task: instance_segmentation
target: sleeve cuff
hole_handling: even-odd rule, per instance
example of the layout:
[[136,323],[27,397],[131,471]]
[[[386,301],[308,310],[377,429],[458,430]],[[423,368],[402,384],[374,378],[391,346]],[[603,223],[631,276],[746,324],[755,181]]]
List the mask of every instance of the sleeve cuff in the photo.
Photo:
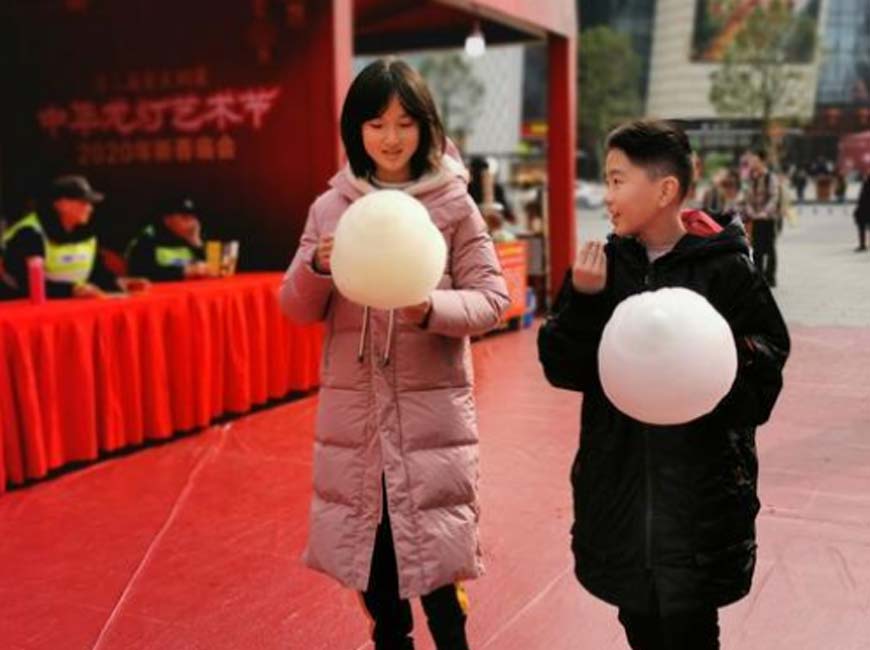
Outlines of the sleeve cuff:
[[306,268],[317,277],[324,278],[332,278],[331,273],[324,272],[317,268],[316,262],[314,256],[310,261],[305,264],[305,268]]

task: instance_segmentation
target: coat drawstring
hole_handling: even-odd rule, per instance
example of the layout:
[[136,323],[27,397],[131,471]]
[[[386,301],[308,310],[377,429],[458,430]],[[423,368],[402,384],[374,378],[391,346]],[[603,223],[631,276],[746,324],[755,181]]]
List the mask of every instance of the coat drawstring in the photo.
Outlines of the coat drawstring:
[[[382,366],[388,366],[391,360],[391,351],[395,328],[395,310],[390,310],[385,346],[381,362]],[[362,363],[364,359],[366,341],[370,324],[370,307],[364,307],[359,344],[358,351],[358,362]]]
[[389,365],[391,357],[391,353],[392,341],[394,333],[395,323],[395,311],[390,309],[389,318],[386,340],[382,362],[383,367]]
[[369,322],[369,315],[370,311],[368,306],[364,307],[358,353],[358,362],[363,362],[365,351],[365,346]]

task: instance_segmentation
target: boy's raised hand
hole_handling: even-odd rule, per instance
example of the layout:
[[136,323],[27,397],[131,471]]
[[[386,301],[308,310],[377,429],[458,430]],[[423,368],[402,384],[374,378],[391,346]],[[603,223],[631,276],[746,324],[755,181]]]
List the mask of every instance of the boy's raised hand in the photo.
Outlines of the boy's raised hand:
[[603,291],[606,285],[607,263],[604,247],[604,242],[596,241],[590,241],[582,244],[578,248],[572,272],[572,282],[575,290],[580,293],[587,294],[595,294]]

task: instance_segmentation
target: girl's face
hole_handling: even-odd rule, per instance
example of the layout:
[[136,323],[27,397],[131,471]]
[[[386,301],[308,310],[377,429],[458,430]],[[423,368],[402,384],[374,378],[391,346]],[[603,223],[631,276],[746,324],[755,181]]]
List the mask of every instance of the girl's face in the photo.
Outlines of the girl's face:
[[362,128],[362,137],[365,150],[376,165],[375,176],[382,181],[391,182],[404,182],[412,179],[410,161],[418,146],[420,134],[418,122],[406,112],[397,96],[393,95],[384,111],[378,116],[363,123]]

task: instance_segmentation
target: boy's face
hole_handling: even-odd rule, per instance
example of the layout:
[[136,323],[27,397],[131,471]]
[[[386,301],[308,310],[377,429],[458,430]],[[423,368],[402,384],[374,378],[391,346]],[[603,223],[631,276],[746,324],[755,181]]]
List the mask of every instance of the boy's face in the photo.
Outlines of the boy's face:
[[677,196],[679,189],[678,181],[672,176],[657,178],[650,175],[647,170],[634,164],[622,150],[613,148],[608,151],[605,164],[605,179],[607,188],[604,201],[609,213],[614,233],[619,236],[635,236],[643,232],[653,221],[663,208],[667,207]]

